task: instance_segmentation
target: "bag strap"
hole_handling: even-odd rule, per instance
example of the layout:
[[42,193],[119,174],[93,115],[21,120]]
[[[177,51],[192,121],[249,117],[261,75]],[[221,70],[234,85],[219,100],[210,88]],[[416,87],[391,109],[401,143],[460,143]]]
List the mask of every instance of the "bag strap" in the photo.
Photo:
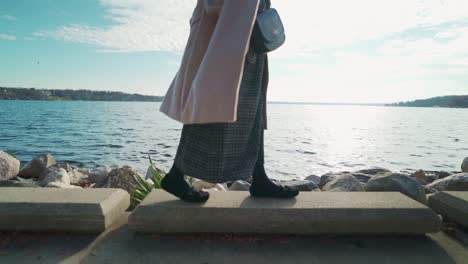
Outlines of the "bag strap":
[[271,0],[260,0],[260,7],[258,11],[258,13],[260,13],[266,11],[266,10],[271,8]]

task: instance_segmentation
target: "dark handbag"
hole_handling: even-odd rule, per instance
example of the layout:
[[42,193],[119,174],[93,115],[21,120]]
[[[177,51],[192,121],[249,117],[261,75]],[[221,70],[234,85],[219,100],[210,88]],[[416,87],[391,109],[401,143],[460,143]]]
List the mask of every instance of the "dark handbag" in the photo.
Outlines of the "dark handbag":
[[277,49],[284,44],[286,39],[285,34],[284,27],[280,17],[275,8],[271,8],[271,0],[266,0],[266,5],[260,10],[262,10],[257,16],[256,20],[252,34],[252,41],[253,47],[257,53],[265,53],[273,51]]

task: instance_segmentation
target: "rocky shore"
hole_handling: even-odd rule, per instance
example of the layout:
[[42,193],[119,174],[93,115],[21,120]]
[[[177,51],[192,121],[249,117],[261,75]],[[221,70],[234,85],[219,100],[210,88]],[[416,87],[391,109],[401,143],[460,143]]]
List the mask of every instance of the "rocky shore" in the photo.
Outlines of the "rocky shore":
[[[302,180],[285,181],[281,183],[296,187],[301,191],[352,192],[373,192],[398,191],[424,204],[427,203],[426,194],[435,193],[441,191],[468,191],[468,157],[462,163],[460,172],[430,171],[419,170],[415,171],[402,171],[396,172],[383,168],[371,168],[362,170],[328,173],[320,176],[316,175],[311,175]],[[44,154],[34,158],[21,169],[20,162],[10,154],[0,151],[0,187],[35,187],[58,188],[120,188],[130,193],[141,186],[142,179],[151,185],[155,183],[151,180],[154,170],[163,175],[164,171],[154,165],[149,166],[146,176],[144,177],[131,167],[127,166],[115,168],[104,166],[91,170],[76,167],[67,163],[59,162],[50,154]],[[248,191],[251,183],[244,181],[239,181],[220,184],[213,184],[192,178],[193,187],[200,189],[223,191]]]

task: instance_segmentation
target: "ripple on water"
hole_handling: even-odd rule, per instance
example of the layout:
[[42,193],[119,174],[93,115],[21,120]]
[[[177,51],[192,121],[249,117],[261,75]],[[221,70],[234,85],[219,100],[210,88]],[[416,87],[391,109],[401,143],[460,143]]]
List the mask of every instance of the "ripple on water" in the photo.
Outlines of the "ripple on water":
[[[468,148],[463,142],[468,128],[468,123],[464,121],[468,112],[461,109],[448,109],[443,112],[428,108],[411,109],[358,106],[322,106],[274,104],[269,107],[269,119],[270,129],[265,131],[265,151],[266,167],[273,169],[280,178],[288,179],[294,175],[311,174],[365,166],[380,166],[395,170],[403,168],[441,169],[450,171],[459,169],[459,163],[466,155]],[[54,102],[0,101],[0,149],[13,150],[21,161],[29,161],[32,157],[51,151],[58,161],[67,160],[90,167],[96,165],[130,165],[145,172],[148,165],[147,154],[153,155],[157,162],[163,166],[170,165],[180,138],[181,125],[169,119],[158,111],[148,111],[148,103],[84,102]],[[156,110],[161,104],[155,103],[150,106]],[[430,135],[420,131],[433,131]]]
[[93,145],[89,147],[100,148],[114,148],[119,149],[124,148],[124,146],[115,144],[96,144],[98,145]]
[[142,154],[149,155],[147,154],[153,155],[158,154],[160,153],[156,150],[148,150],[150,151],[140,152],[140,154]]
[[300,153],[310,155],[314,155],[318,153],[309,151],[302,150],[295,150]]
[[324,163],[317,163],[317,165],[329,168],[333,168],[334,166],[330,164]]

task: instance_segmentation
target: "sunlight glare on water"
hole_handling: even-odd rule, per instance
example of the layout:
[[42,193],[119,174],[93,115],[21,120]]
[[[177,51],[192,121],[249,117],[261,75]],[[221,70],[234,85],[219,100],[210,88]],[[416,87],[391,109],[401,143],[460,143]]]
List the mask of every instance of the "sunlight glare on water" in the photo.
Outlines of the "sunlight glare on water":
[[[468,109],[420,108],[403,108],[367,106],[308,105],[302,104],[268,104],[268,128],[265,132],[265,153],[266,167],[272,178],[284,179],[303,178],[312,174],[320,175],[330,171],[355,170],[372,166],[379,166],[394,170],[409,169],[442,170],[458,170],[462,160],[468,156]],[[144,174],[148,165],[148,154],[165,169],[170,168],[176,151],[182,126],[158,111],[160,103],[117,102],[97,102],[21,101],[0,101],[0,149],[14,151],[23,163],[40,154],[50,152],[59,160],[90,168],[100,165],[131,165]]]

